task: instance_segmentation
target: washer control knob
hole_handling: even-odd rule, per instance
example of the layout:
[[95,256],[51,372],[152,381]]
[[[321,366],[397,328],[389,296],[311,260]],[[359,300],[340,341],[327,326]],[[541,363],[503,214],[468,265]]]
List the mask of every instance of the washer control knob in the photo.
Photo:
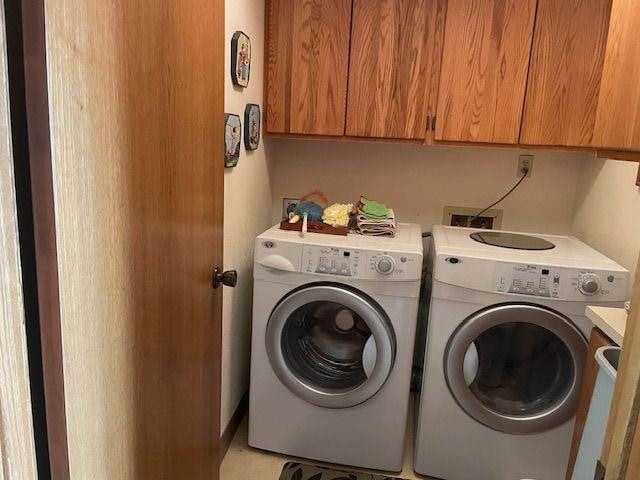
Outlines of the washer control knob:
[[380,257],[375,264],[375,269],[378,273],[382,274],[387,275],[391,274],[395,269],[395,262],[393,258],[385,255]]
[[583,294],[588,296],[592,296],[596,294],[600,289],[600,280],[598,276],[594,274],[584,274],[579,277],[578,286],[579,291]]

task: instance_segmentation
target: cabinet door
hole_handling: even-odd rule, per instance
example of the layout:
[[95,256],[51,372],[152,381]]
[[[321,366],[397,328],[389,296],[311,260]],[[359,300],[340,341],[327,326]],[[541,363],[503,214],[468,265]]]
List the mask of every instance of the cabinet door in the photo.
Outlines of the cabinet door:
[[592,141],[609,23],[611,0],[590,0],[574,1],[538,0],[535,32],[521,133],[521,143],[543,145],[590,146]]
[[268,4],[267,23],[266,115],[266,132],[271,133],[282,133],[332,135],[344,135],[351,15],[351,0],[270,0]]
[[613,0],[609,30],[594,133],[593,146],[615,149],[640,149],[640,34],[640,10],[636,0]]
[[536,6],[536,0],[448,0],[443,57],[437,108],[436,140],[502,143],[518,143]]
[[[354,0],[353,11],[346,132],[348,136],[414,139],[424,139],[434,114],[439,72],[444,20],[445,0]],[[434,105],[429,109],[430,94]]]
[[587,415],[591,400],[599,367],[595,357],[596,351],[601,347],[608,346],[612,346],[613,342],[601,331],[597,328],[593,328],[591,332],[588,347],[586,362],[583,374],[579,401],[576,413],[571,447],[566,478],[567,480],[571,479],[584,429]]

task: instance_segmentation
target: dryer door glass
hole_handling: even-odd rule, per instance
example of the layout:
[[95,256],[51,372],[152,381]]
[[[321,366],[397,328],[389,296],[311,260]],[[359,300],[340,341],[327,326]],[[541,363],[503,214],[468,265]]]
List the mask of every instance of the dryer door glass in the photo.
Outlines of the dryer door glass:
[[364,402],[379,390],[390,373],[395,354],[395,340],[389,320],[383,310],[376,302],[357,290],[337,285],[314,284],[297,290],[286,296],[273,311],[267,327],[266,345],[271,364],[279,378],[294,394],[313,404],[333,408],[343,408]]
[[282,346],[288,366],[298,376],[321,388],[339,391],[353,389],[366,381],[367,377],[363,365],[364,348],[371,335],[371,330],[357,312],[341,304],[329,301],[318,301],[309,303],[297,309],[289,318],[284,328],[282,339]]
[[492,428],[509,433],[529,433],[547,430],[570,419],[575,412],[579,395],[579,387],[586,350],[586,341],[570,320],[558,313],[540,306],[525,304],[504,304],[485,309],[467,318],[452,337],[447,348],[446,373],[450,390],[462,408],[475,419]]

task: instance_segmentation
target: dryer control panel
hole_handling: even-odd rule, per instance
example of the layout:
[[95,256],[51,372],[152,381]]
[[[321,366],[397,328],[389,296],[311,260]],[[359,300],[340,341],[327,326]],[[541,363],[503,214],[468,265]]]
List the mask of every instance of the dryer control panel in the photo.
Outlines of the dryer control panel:
[[393,252],[383,252],[313,245],[304,245],[302,260],[302,272],[306,273],[328,275],[366,279],[381,279],[402,281],[419,279],[421,274],[422,257],[417,255]]
[[606,300],[610,298],[624,298],[627,286],[627,276],[621,272],[577,269],[553,267],[527,264],[498,263],[495,270],[494,283],[494,288],[496,292],[566,300],[584,300],[589,297],[594,297],[600,300]]

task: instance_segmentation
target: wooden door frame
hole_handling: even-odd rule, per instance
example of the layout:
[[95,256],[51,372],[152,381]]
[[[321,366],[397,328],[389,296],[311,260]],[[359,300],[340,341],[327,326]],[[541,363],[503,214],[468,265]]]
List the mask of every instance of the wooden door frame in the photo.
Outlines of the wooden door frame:
[[2,383],[0,397],[0,478],[35,478],[39,475],[36,456],[36,419],[33,413],[32,391],[28,350],[27,320],[28,316],[26,305],[29,297],[24,295],[29,282],[24,280],[20,223],[20,191],[22,173],[16,167],[13,115],[11,95],[10,38],[12,34],[11,15],[3,3],[0,7],[0,81],[0,263],[0,346],[0,379]]
[[631,458],[640,456],[640,445],[639,441],[640,424],[639,420],[640,412],[640,263],[639,261],[632,297],[632,307],[628,316],[624,345],[622,349],[613,398],[600,462],[606,467],[606,480],[630,480],[635,479],[634,472],[627,472]]
[[33,210],[38,302],[40,321],[47,429],[51,474],[52,478],[62,480],[70,478],[65,403],[63,361],[56,238],[49,119],[48,81],[47,76],[44,0],[21,0],[24,54],[26,111],[27,116],[29,157]]

